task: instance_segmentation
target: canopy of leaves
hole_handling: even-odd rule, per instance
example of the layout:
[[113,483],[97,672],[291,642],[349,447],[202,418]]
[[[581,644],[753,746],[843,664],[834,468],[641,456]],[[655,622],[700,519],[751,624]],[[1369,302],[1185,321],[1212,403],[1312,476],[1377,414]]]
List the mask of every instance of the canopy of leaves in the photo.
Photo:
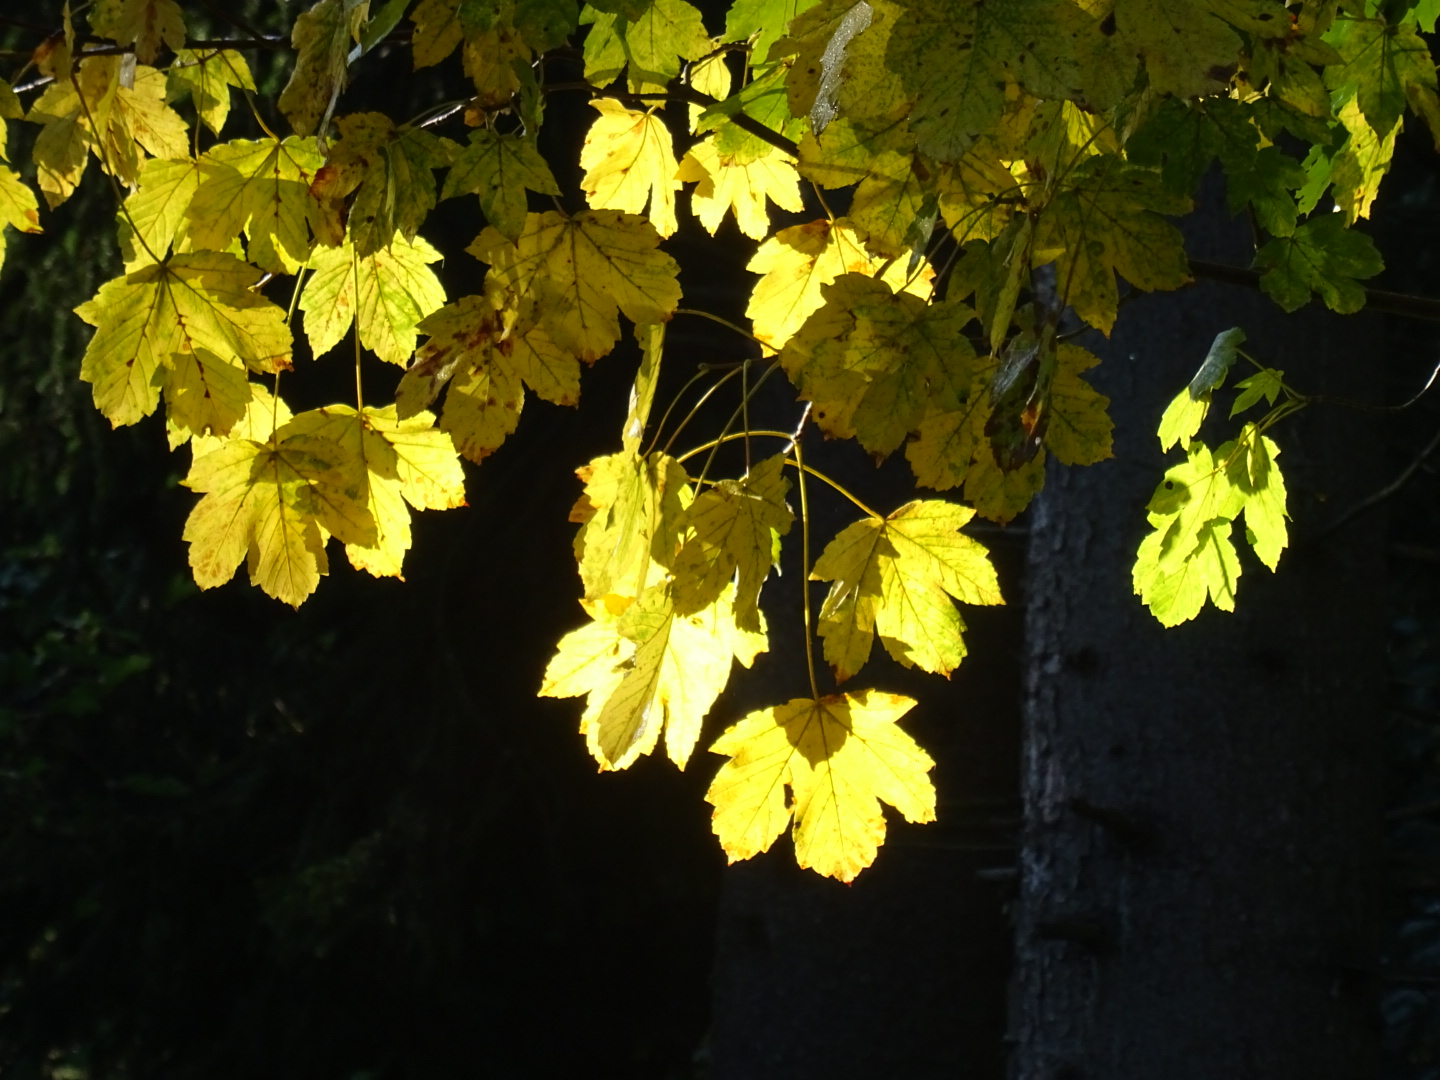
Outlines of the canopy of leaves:
[[[736,0],[714,26],[687,0],[423,0],[415,4],[320,0],[294,15],[277,78],[247,63],[251,42],[203,40],[176,0],[96,0],[86,38],[71,25],[37,47],[29,100],[0,83],[0,134],[12,119],[34,125],[28,162],[0,143],[0,226],[31,233],[77,189],[93,156],[115,190],[122,271],[77,312],[95,330],[78,370],[112,424],[135,424],[163,404],[169,444],[194,444],[187,484],[199,497],[185,531],[196,581],[207,589],[230,579],[242,561],[263,591],[296,605],[315,589],[334,535],[358,568],[397,576],[410,543],[410,510],[463,503],[462,458],[482,462],[517,428],[528,391],[561,406],[579,402],[582,366],[613,353],[629,320],[643,353],[618,447],[582,467],[575,547],[589,624],[563,639],[542,692],[587,698],[582,731],[601,768],[621,769],[660,744],[684,765],[736,659],[746,666],[767,643],[760,595],[794,523],[794,478],[839,485],[800,460],[809,423],[879,460],[903,450],[919,484],[966,500],[919,499],[847,526],[800,575],[832,583],[816,629],[837,681],[856,674],[877,636],[899,663],[947,675],[966,653],[956,601],[1001,602],[985,550],[958,531],[976,514],[1007,523],[1043,485],[1047,459],[1079,467],[1111,456],[1110,404],[1084,377],[1099,360],[1069,339],[1086,327],[1109,335],[1130,293],[1181,288],[1197,272],[1175,224],[1217,158],[1230,210],[1253,221],[1259,286],[1287,311],[1318,298],[1336,312],[1361,309],[1383,260],[1363,231],[1409,113],[1440,140],[1440,92],[1418,8],[1358,0],[1288,6],[1272,0]],[[747,718],[718,743],[731,758],[712,793],[723,843],[736,858],[767,847],[793,815],[801,862],[847,880],[872,858],[883,826],[877,797],[925,821],[928,758],[896,734],[899,698],[824,698],[811,676],[811,697]],[[1273,569],[1286,542],[1285,493],[1269,428],[1307,402],[1267,367],[1240,381],[1235,414],[1266,401],[1271,411],[1213,452],[1196,437],[1243,337],[1230,335],[1161,419],[1161,443],[1187,452],[1156,493],[1134,576],[1139,597],[1167,625],[1194,617],[1207,599],[1229,608],[1242,564],[1230,536],[1238,518],[1259,558]],[[713,443],[670,449],[691,418],[671,399],[651,424],[664,358],[664,323],[684,310],[679,265],[661,246],[684,226],[684,207],[714,236],[730,216],[749,242],[750,290],[734,344],[765,354],[710,378],[700,409],[724,386],[742,395]],[[406,118],[362,107],[348,90],[381,46],[464,87],[462,98]],[[257,380],[290,371],[297,332],[329,370],[339,345],[355,369],[355,400],[292,413],[279,391]],[[751,429],[749,399],[778,367],[799,392],[794,422],[783,432]],[[596,110],[582,143],[545,135],[548,102],[578,91]],[[484,280],[450,299],[441,282],[468,238]],[[474,194],[462,239],[431,220],[439,201]],[[375,399],[374,360],[405,368],[392,402]],[[780,452],[751,458],[754,439],[786,440]],[[744,468],[726,449],[744,438]]]

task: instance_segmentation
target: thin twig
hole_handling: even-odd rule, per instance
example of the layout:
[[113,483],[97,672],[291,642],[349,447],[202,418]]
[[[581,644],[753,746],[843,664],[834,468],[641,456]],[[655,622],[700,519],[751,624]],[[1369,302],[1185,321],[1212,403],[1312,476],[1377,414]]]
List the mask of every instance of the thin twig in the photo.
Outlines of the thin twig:
[[1435,435],[1420,453],[1390,484],[1355,504],[1309,539],[1314,540],[1334,532],[1365,511],[1382,502],[1402,489],[1411,477],[1434,451],[1440,447],[1440,430]]
[[[1440,321],[1440,299],[1391,292],[1383,290],[1365,288],[1366,306],[1375,311],[1424,321]],[[1260,271],[1199,259],[1191,258],[1188,263],[1194,276],[1260,289]]]

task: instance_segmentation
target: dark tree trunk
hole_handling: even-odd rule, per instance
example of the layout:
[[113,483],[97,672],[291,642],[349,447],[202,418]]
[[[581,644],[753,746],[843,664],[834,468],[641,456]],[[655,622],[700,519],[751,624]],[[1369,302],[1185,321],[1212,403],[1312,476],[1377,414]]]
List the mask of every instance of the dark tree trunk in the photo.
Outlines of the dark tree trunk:
[[[1140,298],[1122,312],[1113,339],[1087,342],[1104,359],[1094,383],[1112,398],[1117,459],[1086,470],[1053,470],[1033,512],[1028,576],[1026,738],[1022,775],[1025,810],[1013,1027],[1017,1080],[1350,1080],[1377,1075],[1379,1033],[1369,977],[1380,811],[1383,587],[1381,537],[1374,515],[1307,542],[1343,509],[1381,484],[1376,417],[1320,404],[1274,430],[1290,495],[1293,544],[1273,576],[1246,551],[1235,615],[1208,609],[1190,624],[1163,630],[1132,594],[1129,569],[1146,526],[1143,508],[1165,469],[1154,431],[1163,406],[1190,378],[1218,330],[1241,325],[1250,355],[1285,370],[1288,382],[1305,391],[1363,398],[1380,383],[1378,321],[1367,317],[1339,318],[1311,307],[1287,318],[1265,298],[1233,286],[1203,283],[1178,294]],[[1212,221],[1211,233],[1190,236],[1191,252],[1243,265],[1249,254]],[[1225,404],[1202,433],[1212,447],[1234,428]]]

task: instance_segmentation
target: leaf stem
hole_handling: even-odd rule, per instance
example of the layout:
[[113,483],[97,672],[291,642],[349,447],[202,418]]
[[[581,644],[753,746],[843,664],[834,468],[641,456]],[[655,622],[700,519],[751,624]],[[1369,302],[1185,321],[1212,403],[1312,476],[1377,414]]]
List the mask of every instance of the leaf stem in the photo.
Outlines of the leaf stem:
[[687,425],[715,392],[742,370],[742,368],[734,368],[717,380],[700,398],[681,421],[663,448],[663,453],[668,453],[673,445]]
[[728,328],[742,336],[777,354],[779,350],[738,325],[722,317],[700,309],[676,308],[673,314],[680,315],[688,315],[706,318]]
[[[802,468],[805,473],[822,481],[843,496],[868,516],[877,520],[884,520],[884,516],[869,507],[845,487],[828,475],[809,465],[800,465],[787,459],[786,464],[796,468]],[[680,463],[720,443],[732,441],[746,437],[742,433],[732,433],[693,448],[677,458]],[[754,437],[768,437],[782,439],[788,442],[793,441],[794,434],[778,430],[754,429],[748,434]]]
[[802,527],[802,564],[800,582],[802,590],[806,661],[812,700],[818,702],[820,697],[818,690],[813,653],[811,600],[810,593],[810,518],[802,452],[800,442],[804,426],[810,414],[812,403],[807,402],[799,423],[792,437],[791,445],[798,471],[797,482],[800,496]]
[[[352,324],[355,360],[355,374],[357,414],[363,417],[364,406],[361,364],[362,356],[359,325],[360,321],[358,313]],[[360,284],[358,278],[358,248],[352,246],[352,271],[356,296],[360,296]]]

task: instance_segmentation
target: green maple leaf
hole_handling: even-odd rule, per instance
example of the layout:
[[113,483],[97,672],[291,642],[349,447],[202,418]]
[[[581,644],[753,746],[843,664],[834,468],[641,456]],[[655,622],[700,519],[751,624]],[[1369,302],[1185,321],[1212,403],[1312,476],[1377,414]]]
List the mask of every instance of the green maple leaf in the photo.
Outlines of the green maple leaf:
[[383,360],[404,366],[414,351],[419,322],[445,304],[445,293],[429,264],[440,260],[441,254],[420,236],[412,244],[396,233],[390,245],[363,257],[349,242],[338,248],[323,248],[311,259],[312,273],[301,296],[300,307],[305,314],[305,330],[314,356],[318,358],[338,344],[357,321],[360,342]]
[[228,117],[231,101],[230,88],[256,92],[256,87],[247,62],[239,51],[226,49],[178,49],[175,61],[167,71],[169,95],[173,98],[189,94],[202,121],[214,134],[219,135]]
[[81,378],[93,385],[96,405],[115,426],[131,424],[154,411],[162,388],[172,377],[172,356],[204,349],[227,364],[242,363],[256,371],[273,372],[290,366],[291,338],[282,309],[251,290],[261,276],[258,271],[230,255],[217,252],[191,252],[171,256],[162,263],[145,265],[103,285],[95,297],[75,310],[79,317],[96,328],[82,361]]
[[993,128],[1006,108],[1005,86],[1013,79],[1036,96],[1083,99],[1087,79],[1072,39],[1095,32],[1093,19],[1076,5],[1060,0],[1008,0],[1004,3],[958,2],[951,0],[916,0],[906,5],[891,34],[886,61],[892,70],[900,72],[916,103],[910,122],[922,152],[940,161],[955,160],[962,156],[974,137]]
[[695,125],[696,133],[718,131],[717,151],[743,164],[765,158],[777,152],[773,145],[733,123],[730,119],[742,113],[764,127],[793,141],[801,137],[805,122],[790,114],[785,84],[786,69],[779,66],[767,74],[753,80],[738,92],[707,108],[699,116]]
[[398,127],[385,115],[371,112],[344,116],[337,121],[341,134],[310,187],[318,205],[315,221],[317,240],[337,247],[347,235],[363,258],[388,245],[397,233],[407,241],[413,241],[422,222],[437,202],[433,170],[450,164],[457,147],[450,140],[434,136],[422,128]]
[[701,11],[684,0],[653,0],[633,21],[629,21],[622,32],[625,55],[629,65],[629,81],[632,92],[664,90],[666,83],[680,74],[681,60],[694,60],[710,52],[714,46],[704,26]]
[[442,194],[447,199],[460,194],[477,193],[486,220],[507,240],[517,241],[524,228],[527,206],[526,189],[559,197],[561,193],[549,167],[532,140],[517,133],[499,134],[488,129],[470,133],[468,145],[459,150],[447,175]]
[[783,475],[784,455],[776,455],[757,465],[742,480],[722,480],[699,495],[686,511],[685,526],[691,530],[673,565],[676,611],[686,615],[710,606],[735,579],[735,623],[743,630],[760,631],[758,598],[762,584],[773,566],[778,565],[779,537],[788,532],[794,517],[784,499],[790,485]]
[[1292,236],[1272,239],[1255,254],[1255,266],[1263,270],[1260,287],[1286,311],[1294,311],[1309,301],[1314,289],[1332,310],[1348,314],[1359,310],[1365,304],[1365,291],[1358,281],[1379,274],[1385,265],[1369,236],[1346,228],[1339,215],[1323,214],[1299,226]]
[[1427,46],[1412,24],[1387,24],[1377,19],[1352,19],[1335,22],[1324,38],[1338,50],[1343,62],[1325,68],[1325,84],[1342,96],[1353,95],[1369,124],[1381,138],[1388,136],[1399,121],[1407,103],[1429,123],[1433,134],[1440,142],[1440,99],[1437,95],[1436,71]]
[[1163,450],[1167,451],[1176,444],[1187,450],[1208,413],[1213,391],[1221,386],[1238,353],[1238,348],[1247,339],[1242,329],[1236,327],[1220,332],[1213,341],[1201,366],[1186,388],[1171,401],[1161,418],[1157,433]]
[[1056,253],[1057,276],[1062,295],[1083,319],[1108,334],[1114,322],[1118,301],[1115,274],[1123,276],[1132,286],[1146,291],[1178,288],[1190,279],[1182,235],[1162,215],[1186,213],[1192,206],[1189,200],[1166,191],[1158,174],[1100,154],[1079,165],[1065,180],[1064,185],[1041,218],[1035,242],[1037,250]]
[[1241,566],[1231,536],[1233,523],[1243,512],[1250,542],[1263,562],[1273,571],[1288,540],[1283,479],[1274,460],[1279,451],[1273,442],[1259,433],[1255,424],[1247,424],[1240,437],[1221,446],[1213,455],[1203,443],[1191,443],[1187,461],[1169,469],[1146,509],[1153,531],[1141,543],[1132,573],[1135,591],[1163,625],[1173,626],[1197,616],[1207,598],[1222,610],[1233,610]]
[[948,676],[967,652],[962,635],[964,623],[949,597],[977,605],[1003,604],[994,570],[984,546],[957,531],[973,517],[974,510],[939,500],[909,502],[884,519],[866,518],[847,527],[829,543],[811,571],[811,580],[834,581],[820,614],[819,631],[825,641],[824,652],[839,682],[851,677],[867,662],[876,632],[890,655],[901,664]]
[[216,145],[199,159],[199,183],[186,207],[186,230],[196,247],[222,250],[243,232],[247,239],[249,260],[273,273],[295,273],[311,256],[309,223],[314,216],[310,187],[324,162],[313,137],[284,139],[234,140]]
[[782,37],[793,19],[813,7],[820,0],[735,0],[727,12],[724,40],[729,42],[746,41],[753,37],[752,56],[755,61],[763,62],[767,59],[772,45]]
[[[848,883],[873,861],[886,833],[881,802],[894,806],[908,822],[921,823],[935,820],[935,792],[927,774],[935,763],[895,722],[916,704],[909,698],[870,690],[813,699],[793,699],[785,705],[754,711],[725,732],[710,749],[727,757],[705,797],[715,808],[712,826],[732,864],[767,850],[793,820],[797,864]],[[786,786],[794,797],[787,804]]]
[[645,218],[612,210],[593,210],[567,217],[557,212],[527,214],[524,232],[512,243],[490,226],[466,250],[491,266],[488,282],[534,302],[537,321],[544,327],[551,340],[589,362],[608,353],[619,339],[619,311],[638,324],[664,322],[679,304],[678,265],[658,249],[659,235]]
[[1261,226],[1274,236],[1285,237],[1294,234],[1299,210],[1291,192],[1305,184],[1306,175],[1301,163],[1285,154],[1275,145],[1259,150],[1249,168],[1227,172],[1227,203],[1232,214],[1239,212],[1249,202]]
[[962,397],[971,380],[974,352],[961,331],[975,316],[967,306],[948,302],[932,304],[907,293],[894,294],[887,282],[851,272],[820,288],[826,305],[812,315],[782,351],[781,362],[804,398],[816,402],[815,420],[829,437],[854,437],[876,458],[891,454],[920,423],[933,396],[945,387]]
[[1284,37],[1290,31],[1290,19],[1284,7],[1270,0],[1116,0],[1113,14],[1118,37],[1132,54],[1140,56],[1153,91],[1188,99],[1216,94],[1226,88],[1244,47],[1236,28],[1257,37]]
[[1189,102],[1168,98],[1125,144],[1126,158],[1137,165],[1160,166],[1165,186],[1177,194],[1188,195],[1193,192],[1212,161],[1219,157],[1228,178],[1237,171],[1252,169],[1259,146],[1260,132],[1251,121],[1251,112],[1238,101],[1225,97],[1211,97]]

